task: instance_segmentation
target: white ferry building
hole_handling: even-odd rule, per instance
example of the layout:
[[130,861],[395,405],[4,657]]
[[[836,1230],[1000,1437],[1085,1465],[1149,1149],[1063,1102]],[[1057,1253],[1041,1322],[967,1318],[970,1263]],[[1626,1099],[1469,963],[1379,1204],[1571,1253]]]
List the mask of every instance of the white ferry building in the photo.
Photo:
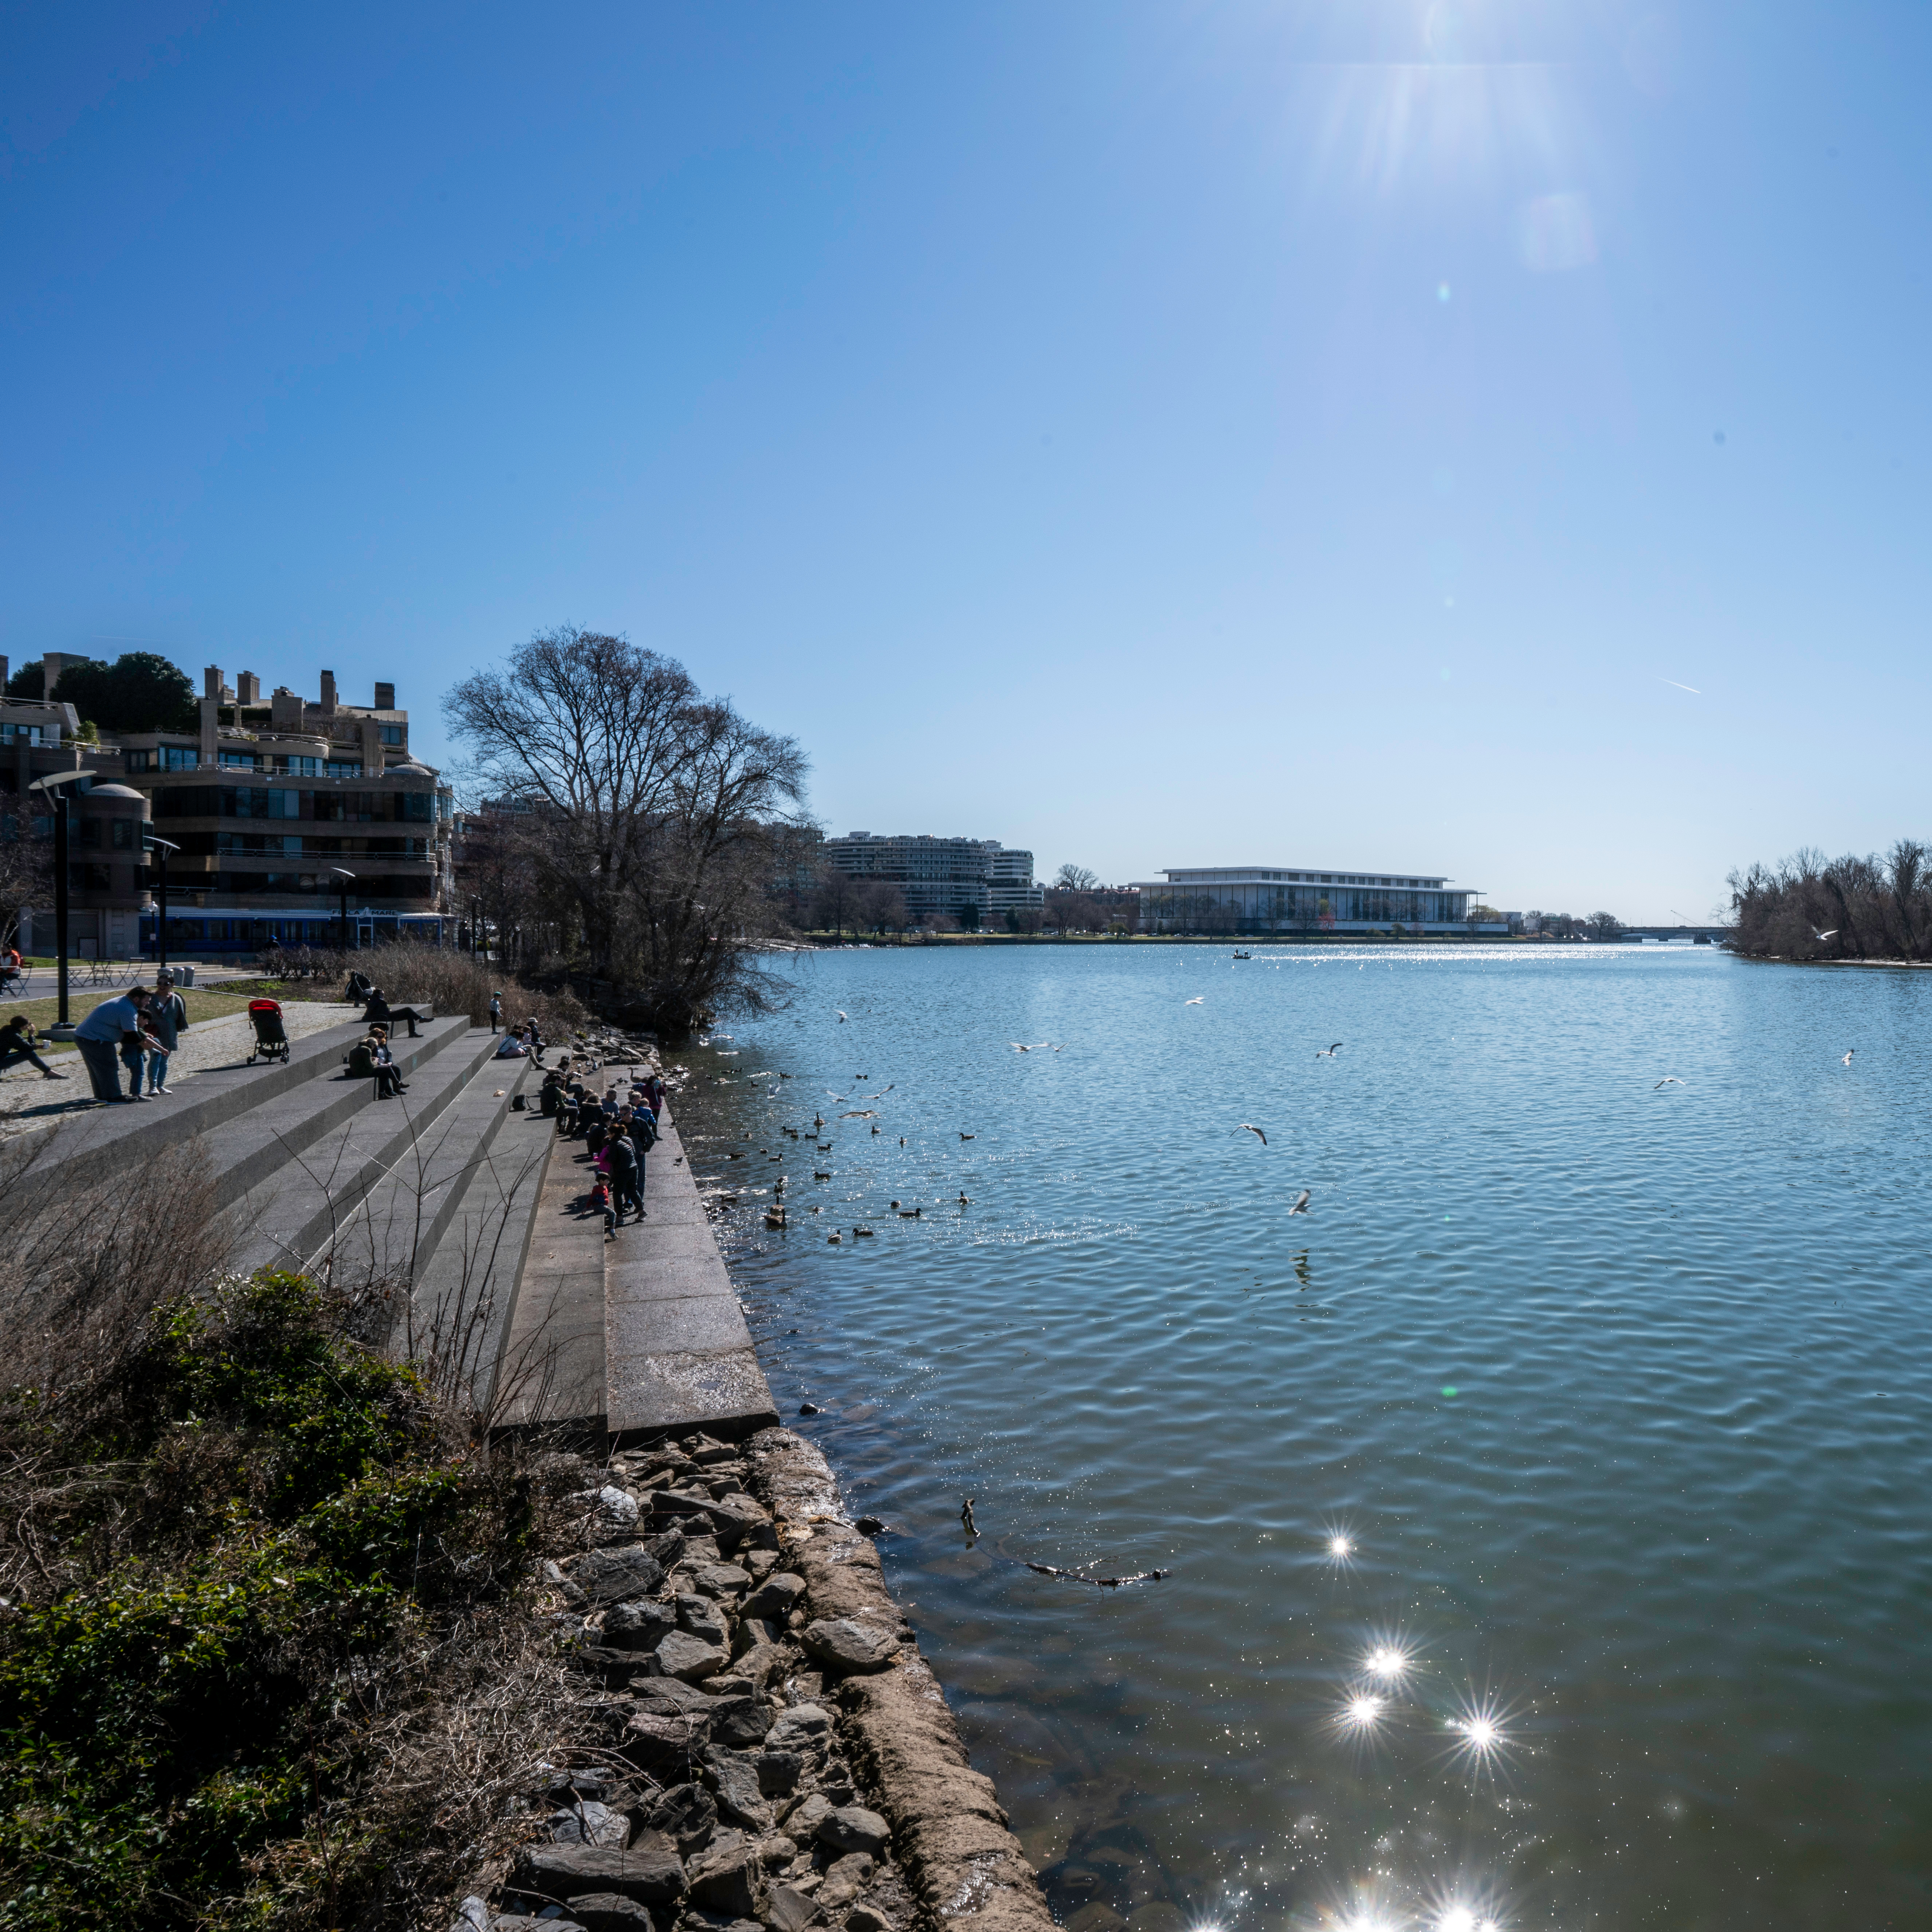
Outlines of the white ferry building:
[[1481,898],[1477,890],[1454,888],[1442,877],[1305,868],[1287,868],[1243,866],[1167,869],[1160,880],[1138,882],[1141,930],[1148,932],[1260,934],[1263,933],[1387,932],[1394,926],[1413,932],[1507,932],[1503,922],[1471,926],[1468,909]]

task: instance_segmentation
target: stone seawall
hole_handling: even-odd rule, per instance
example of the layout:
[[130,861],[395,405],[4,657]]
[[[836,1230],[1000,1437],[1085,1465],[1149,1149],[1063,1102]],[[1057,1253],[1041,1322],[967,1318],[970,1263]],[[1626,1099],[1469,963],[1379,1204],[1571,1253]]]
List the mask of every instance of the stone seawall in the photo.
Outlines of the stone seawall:
[[578,1548],[547,1566],[552,1609],[567,1630],[581,1689],[569,1762],[530,1797],[530,1840],[487,1890],[464,1901],[458,1932],[806,1932],[814,1926],[854,1932],[1046,1932],[1053,1922],[989,1779],[971,1768],[956,1725],[908,1622],[890,1594],[872,1538],[845,1514],[824,1457],[792,1432],[769,1425],[737,1442],[700,1430],[612,1454],[603,1464],[551,1458],[551,1478],[574,1490]]

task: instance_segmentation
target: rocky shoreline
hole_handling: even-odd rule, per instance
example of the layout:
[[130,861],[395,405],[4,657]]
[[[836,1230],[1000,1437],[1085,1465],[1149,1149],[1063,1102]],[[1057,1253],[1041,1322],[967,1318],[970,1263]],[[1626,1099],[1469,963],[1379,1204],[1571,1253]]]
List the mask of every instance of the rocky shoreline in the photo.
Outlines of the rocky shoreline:
[[455,1932],[803,1932],[814,1926],[851,1931],[1043,1932],[1052,1918],[988,1778],[971,1769],[951,1712],[884,1581],[868,1519],[848,1519],[824,1456],[790,1431],[768,1427],[739,1444],[700,1436],[615,1455],[580,1493],[583,1548],[546,1566],[554,1614],[577,1631],[572,1660],[584,1682],[577,1763],[558,1769],[525,1802],[534,1834],[487,1888],[464,1900]]

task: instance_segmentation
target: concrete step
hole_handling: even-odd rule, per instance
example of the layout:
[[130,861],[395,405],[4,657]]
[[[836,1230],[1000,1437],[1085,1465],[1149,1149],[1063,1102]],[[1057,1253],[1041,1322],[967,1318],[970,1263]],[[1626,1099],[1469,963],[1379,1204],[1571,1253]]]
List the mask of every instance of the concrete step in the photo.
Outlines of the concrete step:
[[606,1244],[602,1213],[591,1210],[587,1200],[596,1173],[581,1142],[558,1142],[551,1152],[536,1202],[530,1238],[500,1355],[499,1416],[505,1426],[571,1424],[588,1432],[601,1433],[605,1428],[604,1254]]
[[437,1385],[468,1405],[489,1424],[499,1410],[512,1403],[547,1366],[540,1351],[534,1358],[520,1358],[507,1349],[518,1292],[535,1230],[536,1206],[557,1144],[552,1123],[532,1111],[508,1114],[482,1156],[466,1167],[457,1198],[427,1261],[416,1271],[406,1313],[410,1332],[392,1335],[392,1347],[422,1358]]
[[[396,1054],[410,1092],[388,1100],[375,1100],[369,1080],[319,1082],[306,1096],[288,1096],[222,1129],[211,1141],[254,1134],[258,1152],[251,1161],[221,1161],[219,1172],[247,1172],[255,1181],[230,1208],[238,1232],[237,1265],[246,1270],[266,1265],[302,1270],[310,1266],[359,1208],[368,1193],[401,1161],[416,1162],[429,1130],[491,1058],[492,1043],[488,1032],[455,1019],[426,1028],[413,1054]],[[330,1089],[322,1099],[314,1088]]]

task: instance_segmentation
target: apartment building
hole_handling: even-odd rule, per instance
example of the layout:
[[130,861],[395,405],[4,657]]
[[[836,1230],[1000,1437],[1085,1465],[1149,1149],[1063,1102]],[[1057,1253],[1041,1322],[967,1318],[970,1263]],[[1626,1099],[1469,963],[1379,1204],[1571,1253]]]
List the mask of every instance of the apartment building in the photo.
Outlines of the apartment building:
[[901,889],[910,917],[916,921],[943,914],[984,925],[1003,917],[1006,910],[1040,905],[1040,890],[1031,884],[1032,854],[1004,848],[1000,841],[915,835],[878,835],[860,831],[824,840],[820,853],[824,862],[854,878],[889,883]]
[[[170,952],[254,952],[272,938],[283,945],[342,944],[339,914],[346,886],[352,945],[410,935],[440,940],[453,919],[453,796],[435,771],[411,756],[407,711],[398,707],[394,684],[376,682],[369,706],[346,701],[326,669],[314,700],[279,686],[264,698],[256,674],[242,670],[230,687],[219,667],[206,670],[196,733],[124,734],[117,746],[126,783],[149,798],[154,835],[179,848],[170,858]],[[154,916],[143,918],[142,945],[152,950]]]

